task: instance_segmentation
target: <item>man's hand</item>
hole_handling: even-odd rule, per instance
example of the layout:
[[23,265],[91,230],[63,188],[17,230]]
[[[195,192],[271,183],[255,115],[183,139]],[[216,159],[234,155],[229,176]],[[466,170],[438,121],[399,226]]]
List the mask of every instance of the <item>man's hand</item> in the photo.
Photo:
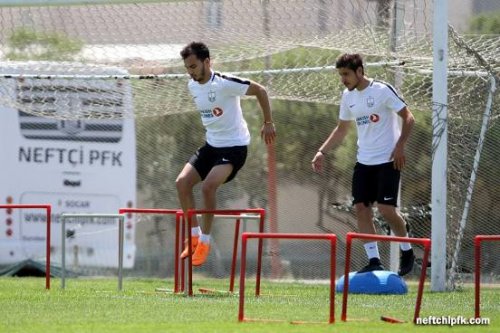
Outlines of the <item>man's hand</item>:
[[276,138],[276,130],[273,122],[265,122],[262,127],[261,130],[261,137],[265,142],[267,144],[273,144]]
[[403,144],[396,144],[395,148],[391,156],[393,160],[393,165],[395,169],[400,171],[405,167],[406,161],[405,153]]
[[318,151],[314,157],[311,163],[312,163],[312,167],[315,172],[322,172],[323,168],[323,164],[325,159],[325,155],[322,152]]

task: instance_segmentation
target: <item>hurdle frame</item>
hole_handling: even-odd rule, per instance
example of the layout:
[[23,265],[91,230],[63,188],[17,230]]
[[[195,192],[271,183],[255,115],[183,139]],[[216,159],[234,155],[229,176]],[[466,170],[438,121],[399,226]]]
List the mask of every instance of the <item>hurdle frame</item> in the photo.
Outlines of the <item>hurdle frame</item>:
[[386,236],[382,235],[348,232],[346,236],[346,250],[344,279],[344,283],[341,318],[342,321],[347,321],[347,307],[349,284],[349,279],[350,265],[352,241],[354,239],[374,240],[378,241],[401,242],[420,244],[424,246],[424,251],[421,274],[420,276],[413,322],[416,323],[416,321],[419,316],[420,311],[424,285],[426,274],[431,243],[431,240],[427,238],[415,238],[395,236]]
[[[187,259],[187,288],[184,288],[184,272],[182,271],[182,283],[181,290],[183,290],[187,296],[193,296],[192,283],[193,268],[192,261],[192,255],[191,232],[193,216],[196,215],[213,214],[214,218],[224,216],[228,218],[230,217],[236,219],[235,234],[233,245],[233,252],[231,272],[230,291],[234,286],[234,275],[236,263],[239,229],[241,219],[245,219],[245,216],[240,214],[252,214],[260,216],[259,221],[259,233],[264,233],[265,209],[261,208],[248,208],[244,209],[215,209],[211,210],[205,209],[189,209],[187,213],[187,237],[184,236],[184,222],[183,225],[183,239],[187,238],[187,245],[190,253],[183,260]],[[256,283],[260,291],[260,282],[262,263],[263,242],[259,239],[258,250]]]
[[[288,239],[311,240],[322,240],[329,241],[331,246],[330,249],[330,291],[329,295],[330,301],[329,315],[328,324],[333,324],[335,321],[335,284],[336,262],[336,248],[337,236],[334,234],[322,234],[300,233],[258,233],[244,232],[242,235],[242,248],[240,270],[239,303],[238,322],[252,321],[256,321],[256,320],[245,318],[244,313],[245,282],[246,268],[246,263],[247,243],[248,239],[253,239],[257,238],[260,242],[264,239]],[[260,296],[260,278],[259,283],[256,287],[256,296]]]
[[50,249],[51,239],[51,212],[52,208],[50,204],[8,204],[4,205],[0,205],[0,209],[45,209],[46,211],[46,262],[45,287],[48,291],[50,288],[50,281],[51,253]]
[[481,243],[485,241],[500,241],[500,235],[477,235],[474,237],[475,269],[475,318],[480,318],[480,283],[481,285],[480,277],[481,261]]
[[183,216],[182,210],[178,209],[161,209],[139,208],[119,208],[119,214],[145,214],[168,215],[175,215],[175,234],[174,265],[174,293],[180,292],[179,281],[179,267],[180,263],[179,256],[180,241],[179,236],[179,230]]
[[118,286],[118,290],[121,291],[123,286],[123,263],[124,241],[124,224],[125,216],[121,214],[109,214],[87,213],[62,213],[61,216],[61,257],[61,288],[65,290],[65,271],[66,265],[65,261],[66,257],[65,245],[66,241],[66,219],[77,218],[114,218],[118,219]]

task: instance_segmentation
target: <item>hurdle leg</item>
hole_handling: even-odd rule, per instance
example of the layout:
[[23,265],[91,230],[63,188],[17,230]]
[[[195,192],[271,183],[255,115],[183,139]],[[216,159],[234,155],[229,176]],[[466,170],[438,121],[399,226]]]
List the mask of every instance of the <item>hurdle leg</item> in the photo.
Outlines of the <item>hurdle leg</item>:
[[231,265],[230,282],[229,291],[232,293],[234,290],[234,283],[236,266],[237,256],[238,247],[238,243],[240,224],[240,219],[236,219],[234,235],[233,248],[232,262]]
[[475,318],[480,318],[480,268],[481,246],[481,238],[478,236],[476,236],[474,246],[475,244]]
[[174,260],[174,293],[178,293],[179,291],[179,259],[180,253],[179,255],[180,241],[179,239],[180,235],[180,227],[182,215],[182,211],[180,211],[176,213],[175,222],[175,239]]
[[187,265],[187,290],[185,291],[188,296],[193,296],[192,281],[192,254],[193,256],[192,249],[192,239],[191,241],[192,233],[191,235],[192,222],[193,212],[189,210],[188,214],[187,225],[187,235],[188,245],[187,243],[188,248]]
[[242,246],[241,255],[240,270],[239,303],[239,308],[238,319],[240,322],[244,321],[244,305],[245,289],[245,285],[246,263],[247,242],[247,238],[243,236],[242,241]]
[[51,272],[50,274],[51,264],[51,253],[50,249],[51,245],[51,206],[49,205],[45,205],[47,219],[46,222],[46,277],[45,275],[46,281],[46,290],[50,289],[50,280]]
[[[261,278],[262,267],[263,245],[263,239],[259,237],[258,244],[257,266],[256,279],[256,288],[255,292],[256,296],[260,296]],[[259,233],[264,233],[265,211],[263,208],[260,212]]]
[[421,272],[418,289],[414,316],[413,321],[415,324],[419,316],[422,300],[425,281],[429,257],[430,249],[430,242],[427,242],[423,244],[424,246],[424,253],[422,265],[423,265]]
[[334,300],[335,294],[335,285],[336,263],[336,237],[332,237],[330,240],[330,294],[329,296],[330,300],[329,323],[331,324],[335,322],[335,304]]
[[[180,269],[180,275],[181,281],[180,292],[184,292],[185,290],[186,271],[185,267],[187,263],[185,260],[187,258],[185,258],[181,260]],[[184,215],[182,216],[181,231],[182,246],[183,246],[186,239],[186,233],[185,229],[186,229],[185,223],[188,222],[184,219]]]
[[346,253],[345,260],[344,283],[343,296],[342,305],[341,320],[346,322],[347,318],[347,307],[348,295],[349,281],[350,263],[351,251],[352,239],[349,233],[348,233],[346,237]]

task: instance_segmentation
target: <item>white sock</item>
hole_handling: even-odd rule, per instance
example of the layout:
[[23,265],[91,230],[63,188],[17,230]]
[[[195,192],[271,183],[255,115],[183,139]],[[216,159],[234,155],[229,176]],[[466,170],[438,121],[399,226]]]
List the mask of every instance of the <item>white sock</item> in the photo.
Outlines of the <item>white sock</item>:
[[377,242],[367,242],[369,243],[365,243],[364,246],[366,253],[369,259],[376,258],[380,258],[379,252],[378,250],[378,246]]
[[191,236],[200,236],[202,232],[201,233],[201,229],[200,226],[195,226],[197,227],[192,227],[191,230]]
[[206,244],[209,244],[210,242],[210,234],[201,234],[200,237],[200,242],[202,242]]

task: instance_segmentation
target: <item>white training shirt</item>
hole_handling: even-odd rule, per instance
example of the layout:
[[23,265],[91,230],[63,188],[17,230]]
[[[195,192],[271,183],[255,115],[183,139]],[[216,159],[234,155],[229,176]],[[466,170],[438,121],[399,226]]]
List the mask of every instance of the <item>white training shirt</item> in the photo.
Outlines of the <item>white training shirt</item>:
[[359,91],[355,89],[351,91],[345,89],[342,95],[339,118],[346,121],[355,120],[358,134],[358,139],[357,143],[358,147],[357,158],[358,162],[367,165],[376,165],[386,163],[391,161],[391,155],[400,136],[401,132],[397,113],[404,108],[406,104],[393,87],[387,83],[375,80],[372,80],[366,89]]
[[245,95],[250,85],[250,81],[241,79],[236,77],[229,77],[216,72],[211,72],[211,76],[208,82],[201,84],[191,79],[187,85],[193,97],[197,109],[200,113],[203,124],[206,130],[206,140],[212,147],[221,147],[244,146],[250,144],[250,134],[245,120],[243,116],[239,97]]

